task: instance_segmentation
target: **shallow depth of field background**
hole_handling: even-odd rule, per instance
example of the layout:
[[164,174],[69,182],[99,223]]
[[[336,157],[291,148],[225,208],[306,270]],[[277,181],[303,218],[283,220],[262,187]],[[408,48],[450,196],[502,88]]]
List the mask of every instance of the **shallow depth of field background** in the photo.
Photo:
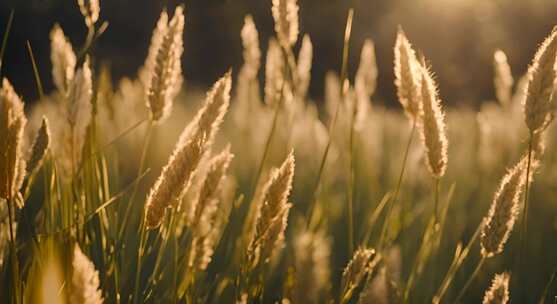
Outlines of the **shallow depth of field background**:
[[[498,47],[506,52],[515,75],[523,74],[538,45],[555,24],[557,17],[557,2],[549,0],[535,0],[523,1],[501,0],[486,1],[478,0],[307,0],[300,3],[301,32],[310,34],[315,48],[312,73],[311,96],[322,97],[324,73],[331,69],[339,70],[344,26],[347,10],[354,7],[355,13],[350,64],[353,73],[357,67],[360,49],[365,38],[372,38],[375,42],[380,76],[377,95],[381,103],[392,105],[396,103],[392,68],[394,43],[397,26],[402,25],[410,39],[434,64],[442,97],[448,104],[478,106],[484,100],[494,98],[492,87],[492,53]],[[133,75],[144,61],[153,27],[163,6],[172,7],[180,3],[187,4],[186,31],[184,36],[185,50],[183,61],[184,75],[188,84],[207,87],[229,67],[239,68],[241,63],[241,43],[239,35],[245,14],[252,14],[259,31],[263,52],[273,31],[273,22],[270,9],[271,0],[190,0],[180,1],[158,0],[106,0],[101,2],[101,18],[110,22],[110,29],[99,42],[95,50],[98,60],[109,62],[116,78]],[[16,20],[6,56],[5,70],[15,87],[31,96],[35,93],[30,62],[23,52],[26,40],[30,40],[34,48],[47,88],[51,88],[49,69],[48,34],[53,24],[58,21],[74,44],[83,42],[86,29],[74,1],[60,0],[1,0],[0,5],[0,20],[6,21],[11,8],[16,8]]]
[[[402,26],[415,48],[423,52],[432,66],[446,111],[449,139],[449,162],[447,174],[443,179],[441,197],[443,201],[454,184],[454,195],[449,208],[446,230],[438,254],[429,263],[416,286],[411,303],[422,303],[436,290],[451,261],[457,241],[466,243],[487,211],[500,179],[528,145],[523,115],[514,109],[501,113],[494,102],[492,53],[499,48],[507,53],[516,83],[525,72],[539,44],[557,23],[557,2],[550,0],[515,1],[511,0],[300,0],[300,32],[311,35],[314,52],[309,98],[320,107],[320,117],[326,122],[324,104],[324,77],[328,70],[340,71],[343,33],[348,8],[355,10],[349,62],[349,73],[351,80],[358,66],[361,48],[366,37],[375,42],[378,71],[378,88],[372,99],[374,112],[357,135],[354,211],[356,237],[363,235],[368,217],[385,193],[395,187],[404,147],[409,131],[407,120],[402,116],[393,81],[393,49],[398,25]],[[269,38],[274,34],[270,0],[197,0],[175,1],[138,0],[101,0],[101,19],[109,22],[109,28],[93,48],[96,75],[102,63],[109,66],[115,88],[122,77],[135,77],[146,56],[152,31],[162,8],[185,4],[184,52],[182,63],[184,79],[184,90],[175,101],[176,107],[164,131],[156,130],[148,160],[153,171],[146,178],[137,197],[143,198],[169,155],[181,129],[198,108],[206,90],[232,66],[234,77],[243,62],[240,34],[245,14],[252,14],[258,30],[262,54],[260,82],[264,82],[264,60]],[[59,22],[74,45],[81,45],[87,30],[74,0],[0,0],[0,28],[2,32],[11,9],[15,7],[15,18],[4,60],[3,72],[31,108],[38,96],[29,59],[24,45],[27,40],[32,44],[46,92],[53,89],[50,70],[49,33],[54,23]],[[554,123],[548,133],[547,153],[532,188],[529,217],[527,267],[520,285],[512,285],[511,303],[533,303],[538,300],[557,261],[557,130]],[[415,136],[400,200],[408,214],[402,214],[404,230],[397,243],[401,246],[401,276],[406,279],[430,212],[432,197],[432,182],[424,165],[420,139]],[[333,151],[322,183],[327,188],[319,199],[332,216],[328,234],[333,240],[331,254],[332,278],[338,280],[341,269],[349,259],[344,215],[346,148],[339,144]],[[288,225],[295,228],[296,218],[304,214],[309,192],[324,145],[313,133],[299,133],[293,141],[296,151],[296,172],[291,200],[295,205]],[[260,137],[246,141],[235,132],[232,112],[228,114],[218,142],[219,149],[229,141],[236,156],[232,166],[240,191],[248,192],[252,175],[256,169],[271,116],[264,116]],[[514,253],[518,247],[518,221],[504,252],[513,251],[489,261],[468,291],[466,303],[479,302],[494,273],[513,269]],[[469,276],[478,259],[479,249],[477,243],[454,280],[447,299],[451,299]],[[125,148],[113,154],[130,156],[122,160],[124,180],[132,180],[139,156]],[[279,145],[284,138],[279,137],[265,167],[277,166],[284,157],[284,148]],[[209,273],[215,273],[227,260],[217,255]],[[490,124],[486,134],[478,125],[478,114]],[[270,285],[280,291],[283,274],[279,274]],[[129,140],[139,147],[143,130]],[[557,295],[557,284],[553,284],[550,296]]]

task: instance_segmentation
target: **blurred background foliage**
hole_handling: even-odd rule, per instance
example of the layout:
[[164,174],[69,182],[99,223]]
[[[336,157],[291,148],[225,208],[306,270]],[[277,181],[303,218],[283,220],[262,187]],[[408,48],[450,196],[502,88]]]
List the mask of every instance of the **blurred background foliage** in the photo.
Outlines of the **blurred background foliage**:
[[[538,44],[554,25],[557,19],[557,1],[545,0],[513,1],[509,0],[300,0],[301,32],[310,34],[316,51],[313,64],[310,94],[316,100],[322,100],[325,71],[332,69],[339,70],[344,26],[347,10],[354,7],[355,13],[351,47],[350,71],[355,72],[359,59],[359,51],[365,39],[370,38],[375,41],[380,79],[375,100],[390,105],[396,104],[392,67],[395,35],[398,24],[403,26],[409,38],[431,61],[435,68],[442,98],[447,104],[477,107],[482,101],[494,99],[492,87],[493,71],[491,63],[494,50],[500,48],[508,54],[515,78],[523,74]],[[101,19],[109,21],[109,29],[96,46],[95,53],[98,61],[110,63],[114,79],[134,75],[145,58],[152,29],[163,6],[171,8],[180,3],[186,3],[185,48],[183,67],[187,84],[207,87],[229,67],[239,68],[241,64],[241,43],[239,35],[245,14],[252,14],[259,30],[262,49],[266,50],[268,39],[273,35],[273,24],[270,9],[271,0],[103,0],[101,4]],[[59,0],[0,0],[0,24],[5,24],[12,9],[16,9],[14,25],[5,59],[5,73],[12,81],[18,92],[24,92],[27,100],[36,99],[31,65],[25,49],[25,41],[29,39],[34,49],[47,91],[50,87],[49,32],[55,22],[59,22],[74,44],[81,44],[86,31],[75,1]]]

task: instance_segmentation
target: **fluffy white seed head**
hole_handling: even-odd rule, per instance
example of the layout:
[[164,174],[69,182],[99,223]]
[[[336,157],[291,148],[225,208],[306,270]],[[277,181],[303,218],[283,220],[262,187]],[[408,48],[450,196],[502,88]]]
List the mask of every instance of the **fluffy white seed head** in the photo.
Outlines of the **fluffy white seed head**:
[[87,27],[91,28],[97,21],[99,17],[100,11],[100,9],[99,0],[78,0],[79,9],[85,20]]
[[70,296],[70,303],[99,304],[104,302],[100,288],[99,275],[93,264],[81,250],[78,245],[75,245],[73,255],[72,266],[73,270],[72,274]]
[[486,292],[483,299],[483,304],[504,304],[508,303],[510,298],[509,293],[509,288],[510,274],[506,272],[500,274],[496,274],[493,279],[490,288]]
[[26,164],[23,152],[23,134],[27,121],[24,112],[24,103],[18,96],[8,80],[4,77],[0,91],[0,144],[2,151],[0,155],[0,198],[8,200],[16,197],[22,184],[26,169],[25,168]]
[[439,178],[443,176],[445,172],[448,160],[448,140],[446,134],[445,116],[441,106],[441,101],[438,95],[437,88],[430,71],[426,68],[422,66],[422,77],[421,90],[423,113],[421,128],[421,135],[426,151],[426,161],[429,171],[434,177]]
[[555,65],[557,54],[557,28],[554,28],[550,35],[547,37],[539,48],[528,71],[529,80],[526,91],[526,98],[524,101],[524,112],[526,124],[532,134],[544,130],[553,119],[556,106],[552,97],[557,77],[555,69]]
[[498,100],[501,105],[506,106],[509,104],[512,98],[512,88],[514,80],[512,74],[510,66],[507,60],[507,57],[503,51],[499,49],[495,51],[493,58],[494,66],[494,80],[495,92]]
[[402,105],[407,116],[412,120],[419,120],[421,115],[421,74],[422,76],[420,65],[416,57],[416,54],[401,28],[399,28],[397,35],[394,51],[395,63],[394,62],[395,84],[397,88],[397,93],[399,101]]
[[63,31],[59,25],[55,24],[50,33],[51,47],[51,52],[52,74],[53,80],[56,87],[61,93],[66,93],[70,84],[74,77],[76,62],[76,57],[73,51],[72,46],[68,39],[65,36]]
[[481,255],[486,258],[494,256],[502,252],[505,244],[509,237],[517,217],[519,210],[519,201],[522,189],[525,183],[526,177],[526,160],[524,157],[517,165],[507,172],[503,178],[495,195],[492,203],[487,215],[484,219],[481,234],[480,245],[481,243]]
[[297,42],[299,31],[299,27],[298,14],[299,8],[296,0],[272,0],[272,13],[275,24],[275,31],[280,44],[287,49]]
[[166,11],[162,12],[152,37],[148,56],[145,65],[143,78],[146,88],[146,93],[147,105],[150,110],[152,121],[160,123],[170,114],[173,101],[180,89],[182,80],[181,58],[183,51],[183,40],[184,18],[183,10],[182,6],[178,6],[175,10],[174,15],[169,22]]

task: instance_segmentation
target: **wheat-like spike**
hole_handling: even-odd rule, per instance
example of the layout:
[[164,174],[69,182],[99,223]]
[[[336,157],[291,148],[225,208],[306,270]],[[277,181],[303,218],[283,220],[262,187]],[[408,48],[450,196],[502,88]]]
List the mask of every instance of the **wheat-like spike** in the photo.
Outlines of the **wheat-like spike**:
[[152,188],[147,198],[146,205],[146,227],[152,229],[159,226],[166,208],[172,207],[174,203],[182,198],[185,192],[189,188],[192,176],[195,172],[201,159],[207,150],[209,150],[212,140],[222,121],[222,119],[228,108],[230,96],[230,92],[231,78],[229,72],[224,77],[217,81],[207,96],[204,106],[200,109],[194,118],[183,131],[174,150],[167,164],[163,169],[159,177]]
[[63,130],[63,142],[57,150],[64,150],[60,155],[60,160],[62,167],[61,175],[66,181],[69,180],[80,162],[82,157],[82,152],[85,141],[87,130],[92,118],[92,73],[90,67],[90,59],[87,57],[82,66],[77,72],[70,86],[68,94],[67,115],[66,119],[67,121],[66,129]]
[[74,248],[72,264],[73,269],[71,281],[71,288],[69,298],[71,303],[100,304],[104,302],[102,295],[102,291],[99,289],[100,285],[98,272],[95,268],[93,263],[83,253],[77,244],[76,244]]
[[37,171],[41,166],[44,159],[50,146],[51,137],[50,130],[47,117],[43,116],[41,126],[37,132],[30,150],[30,156],[27,162],[27,169],[28,175],[30,175]]
[[426,161],[431,174],[438,179],[443,176],[446,169],[448,158],[447,152],[448,148],[448,142],[446,134],[445,117],[441,105],[441,101],[438,95],[437,88],[430,71],[426,67],[422,67],[422,77],[421,92],[423,103],[423,114],[421,130],[421,135],[427,154]]
[[248,79],[252,79],[256,78],[260,67],[261,55],[261,49],[260,51],[258,32],[252,17],[251,15],[247,15],[244,19],[244,24],[241,31],[241,35],[243,50],[243,55],[244,65],[242,69],[246,75],[245,75]]
[[265,74],[265,85],[264,89],[265,97],[265,103],[270,106],[276,104],[284,82],[285,80],[283,71],[286,64],[279,45],[275,39],[270,39],[269,43],[266,57]]
[[220,153],[209,160],[208,169],[198,195],[192,208],[193,209],[190,213],[192,218],[191,218],[190,222],[193,229],[197,226],[205,212],[205,209],[210,202],[216,198],[219,189],[225,176],[233,156],[230,152],[230,148],[229,146]]
[[374,42],[370,39],[366,39],[362,48],[361,53],[359,66],[355,78],[355,88],[359,101],[361,98],[362,102],[368,103],[370,98],[375,91],[377,84],[377,77],[378,73],[376,60]]
[[212,257],[215,243],[217,239],[219,231],[216,215],[219,208],[219,200],[218,196],[229,165],[233,157],[228,146],[226,149],[214,157],[210,161],[209,168],[197,199],[197,203],[194,207],[194,217],[191,221],[192,236],[193,236],[189,257],[189,266],[202,270],[206,268]]
[[78,0],[79,9],[85,20],[87,27],[92,28],[99,18],[100,10],[99,0]]
[[395,84],[397,88],[397,93],[399,101],[402,105],[407,116],[412,120],[419,121],[421,114],[421,78],[420,65],[416,57],[416,54],[402,29],[399,28],[397,35],[394,51],[395,63],[394,62]]
[[351,294],[351,291],[358,287],[360,283],[364,277],[368,272],[370,263],[375,255],[375,250],[363,248],[359,248],[353,254],[352,258],[344,269],[342,274],[341,283],[341,289],[343,292],[343,294]]
[[296,0],[272,0],[272,13],[275,24],[275,30],[278,39],[281,45],[286,48],[290,48],[297,40],[299,32],[299,27],[298,14],[299,8]]
[[518,164],[507,172],[503,178],[495,195],[487,216],[484,218],[480,241],[481,247],[481,255],[484,257],[491,257],[502,252],[504,246],[511,232],[518,214],[520,195],[526,179],[526,158],[522,158]]
[[16,196],[23,182],[23,178],[25,174],[25,162],[23,152],[23,132],[27,122],[24,112],[24,103],[18,96],[8,80],[4,77],[0,91],[0,146],[2,150],[0,154],[0,198],[8,200]]
[[280,250],[284,247],[284,235],[287,225],[289,211],[292,206],[292,203],[284,203],[280,208],[274,218],[272,218],[263,234],[261,236],[258,241],[258,245],[256,251],[258,256],[258,260],[264,263],[268,262],[272,257],[277,255]]
[[181,58],[183,51],[183,40],[184,18],[183,10],[182,6],[178,6],[175,10],[173,18],[167,23],[168,16],[165,11],[162,12],[152,37],[148,56],[145,64],[146,92],[147,105],[150,110],[152,122],[161,123],[170,113],[172,106],[173,100],[179,91],[182,80]]
[[267,261],[271,253],[280,248],[289,211],[291,204],[286,203],[291,190],[295,166],[295,160],[292,150],[279,168],[273,170],[269,179],[263,189],[261,198],[258,203],[257,208],[257,214],[255,222],[255,234],[250,244],[248,253],[252,259],[257,263],[260,261]]
[[501,50],[499,49],[495,51],[493,58],[494,66],[494,83],[496,96],[498,101],[501,105],[506,106],[510,103],[512,96],[512,87],[514,81],[509,63],[508,63],[506,54]]
[[486,292],[483,299],[483,304],[504,304],[508,303],[510,298],[509,293],[509,288],[510,274],[506,272],[495,275],[492,281],[492,285],[490,287]]
[[322,231],[314,233],[309,231],[304,231],[296,236],[293,246],[294,248],[294,256],[295,278],[292,294],[292,299],[293,303],[322,303],[320,302],[327,290],[330,278],[330,261],[331,241],[327,239]]
[[529,81],[526,90],[526,97],[524,101],[524,113],[526,123],[531,133],[536,133],[546,128],[553,118],[556,106],[552,97],[553,91],[557,76],[555,69],[555,65],[557,53],[557,28],[554,28],[549,36],[547,37],[539,48],[529,68],[528,73]]
[[71,82],[74,76],[76,63],[76,57],[73,51],[72,46],[68,39],[65,36],[63,31],[59,25],[55,24],[50,33],[51,47],[51,52],[52,74],[53,80],[56,87],[61,93],[66,93]]
[[298,83],[296,87],[297,91],[297,97],[304,101],[310,84],[311,76],[311,71],[313,56],[313,46],[310,38],[308,34],[305,34],[302,40],[302,45],[300,49],[298,57],[297,64]]

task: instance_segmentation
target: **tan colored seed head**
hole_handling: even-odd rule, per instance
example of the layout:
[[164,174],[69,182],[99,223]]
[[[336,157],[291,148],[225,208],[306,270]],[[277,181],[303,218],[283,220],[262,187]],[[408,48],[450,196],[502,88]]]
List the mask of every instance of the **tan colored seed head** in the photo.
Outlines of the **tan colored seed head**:
[[402,29],[399,28],[397,35],[394,51],[395,59],[394,67],[395,77],[395,84],[397,88],[397,93],[399,101],[402,105],[407,116],[414,121],[419,121],[421,114],[421,78],[420,65],[416,57],[416,54]]
[[485,294],[482,303],[485,304],[504,304],[508,303],[510,299],[509,292],[509,288],[510,274],[506,272],[495,275],[492,281],[492,284]]
[[484,218],[480,241],[481,247],[481,255],[486,258],[494,256],[502,252],[505,244],[513,228],[519,209],[518,203],[520,198],[520,195],[526,179],[526,159],[524,158],[504,176],[495,195],[487,216]]
[[555,69],[555,65],[557,54],[557,28],[554,28],[550,35],[547,37],[539,48],[528,71],[529,80],[526,91],[526,98],[524,101],[524,111],[526,124],[532,134],[544,130],[553,119],[556,105],[552,96],[557,76]]
[[275,24],[275,30],[278,39],[281,45],[286,48],[290,48],[297,41],[299,32],[299,27],[298,14],[299,8],[296,0],[272,0],[272,13]]
[[446,132],[445,117],[441,107],[441,101],[438,95],[437,88],[430,71],[426,67],[421,67],[422,75],[421,92],[423,103],[422,105],[423,111],[421,130],[421,135],[426,151],[426,156],[427,164],[431,174],[437,178],[442,177],[445,173],[448,160],[448,142]]

